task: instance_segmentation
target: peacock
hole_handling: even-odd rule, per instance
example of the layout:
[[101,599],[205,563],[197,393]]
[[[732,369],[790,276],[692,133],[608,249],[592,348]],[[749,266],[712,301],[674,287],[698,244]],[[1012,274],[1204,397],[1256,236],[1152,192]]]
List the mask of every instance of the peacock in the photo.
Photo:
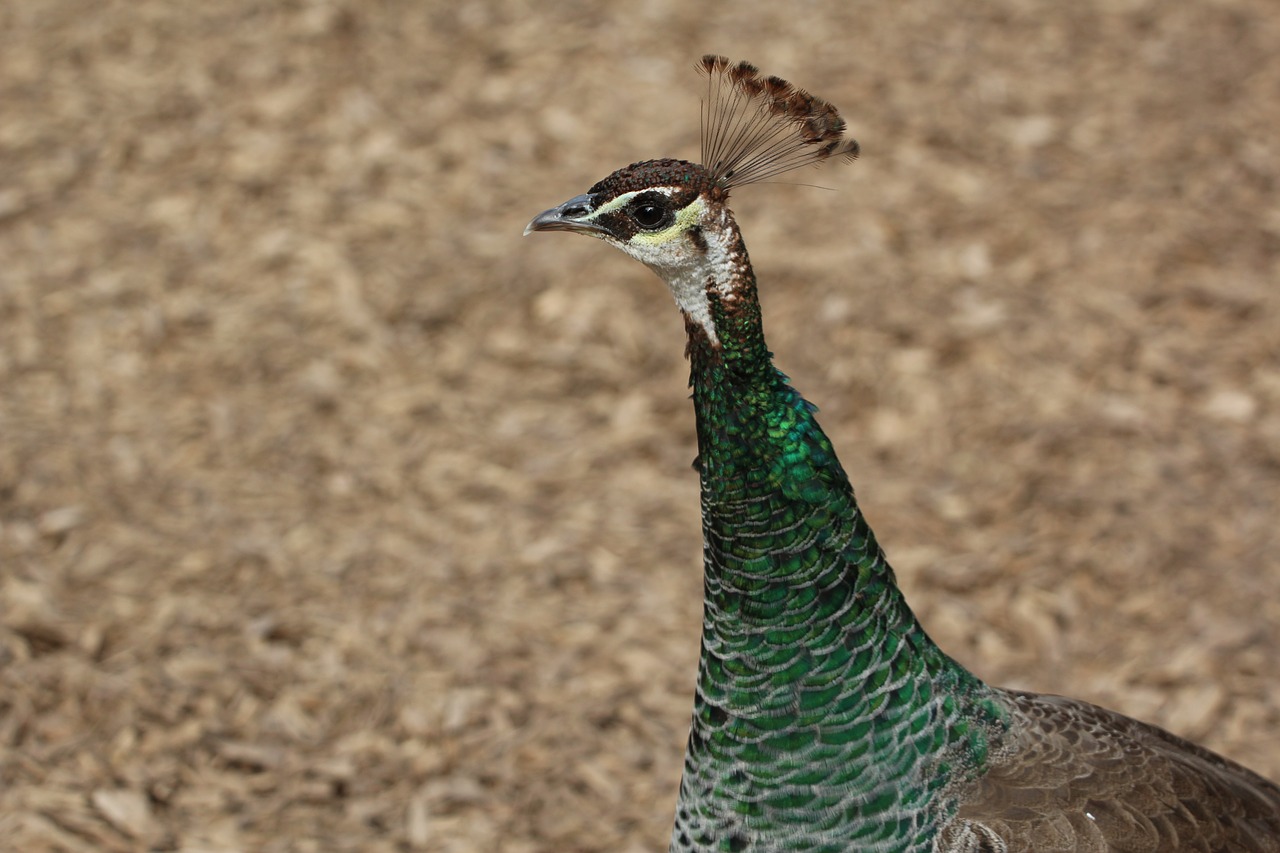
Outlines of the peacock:
[[684,318],[696,421],[704,550],[704,616],[695,703],[670,844],[670,853],[904,851],[963,853],[1014,851],[1280,851],[1280,787],[1227,759],[1155,727],[1079,700],[992,687],[944,653],[927,635],[906,602],[812,406],[774,365],[763,334],[756,278],[728,200],[732,190],[808,164],[857,157],[859,150],[834,106],[747,63],[706,55],[697,67],[708,78],[702,118],[702,164],[666,158],[635,163],[610,174],[586,192],[534,217],[524,232],[567,231],[599,238],[646,264],[667,283]]

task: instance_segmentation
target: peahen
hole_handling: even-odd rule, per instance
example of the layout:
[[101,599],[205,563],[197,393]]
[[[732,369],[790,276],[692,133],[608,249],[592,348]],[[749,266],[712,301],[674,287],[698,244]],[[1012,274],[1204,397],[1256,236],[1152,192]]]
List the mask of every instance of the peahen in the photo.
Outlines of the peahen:
[[533,218],[525,231],[569,231],[600,238],[649,266],[668,284],[684,317],[696,416],[704,541],[704,620],[696,697],[670,851],[703,851],[1280,851],[1280,788],[1239,765],[1160,729],[1081,701],[991,687],[941,651],[925,633],[905,601],[813,409],[774,367],[763,335],[755,276],[727,199],[731,190],[810,163],[858,154],[835,107],[749,65],[707,55],[699,66],[709,79],[702,126],[702,164],[670,159],[639,162],[612,173],[588,191]]

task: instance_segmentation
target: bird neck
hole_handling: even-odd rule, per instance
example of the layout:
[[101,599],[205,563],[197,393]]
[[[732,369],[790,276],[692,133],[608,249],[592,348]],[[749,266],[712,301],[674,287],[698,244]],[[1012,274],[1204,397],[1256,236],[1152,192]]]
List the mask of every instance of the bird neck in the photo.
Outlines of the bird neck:
[[[747,607],[765,623],[800,603],[813,604],[806,597],[797,602],[775,601],[772,607],[760,606],[783,586],[792,589],[821,580],[846,582],[859,598],[859,607],[876,607],[888,600],[893,618],[880,628],[924,636],[897,589],[894,576],[856,502],[854,492],[830,442],[815,418],[816,407],[806,401],[774,365],[765,341],[753,272],[748,263],[738,281],[708,289],[711,317],[718,340],[714,344],[696,323],[687,323],[691,380],[696,416],[704,527],[708,535],[706,568],[714,584],[707,594],[718,607]],[[731,292],[732,300],[716,295]]]
[[[768,779],[724,769],[755,761],[774,766],[791,762],[801,769],[814,749],[842,762],[835,772],[859,820],[888,827],[933,806],[934,793],[980,769],[1004,724],[988,687],[940,651],[922,629],[897,588],[894,575],[856,503],[849,481],[810,406],[774,366],[763,336],[753,271],[743,262],[738,280],[707,287],[717,343],[696,323],[687,323],[699,451],[704,539],[704,623],[698,691],[682,796],[698,810],[728,814],[736,809],[724,799],[757,804]],[[781,775],[770,796],[812,796]],[[909,803],[895,785],[918,784],[918,798]],[[902,775],[886,774],[884,767],[900,768]]]
[[856,501],[854,492],[830,441],[815,418],[816,407],[806,401],[774,365],[764,338],[753,276],[733,284],[733,303],[711,297],[711,312],[720,343],[713,346],[699,328],[689,328],[690,377],[696,414],[704,535],[708,633],[717,634],[729,630],[767,631],[803,624],[838,603],[828,615],[839,621],[847,643],[887,654],[886,640],[891,637],[905,641],[908,651],[925,670],[963,670],[939,651],[922,629],[897,587],[894,574]]

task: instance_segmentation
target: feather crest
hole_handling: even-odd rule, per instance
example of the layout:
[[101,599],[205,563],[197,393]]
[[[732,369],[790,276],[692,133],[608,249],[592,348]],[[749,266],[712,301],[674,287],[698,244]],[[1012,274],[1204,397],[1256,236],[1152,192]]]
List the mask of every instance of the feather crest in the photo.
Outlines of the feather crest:
[[777,76],[762,77],[758,68],[745,61],[734,64],[723,56],[705,55],[697,67],[708,79],[708,91],[702,114],[702,164],[710,171],[717,185],[726,191],[737,186],[762,181],[788,171],[835,157],[856,158],[859,152],[858,142],[842,137],[846,126],[835,107]]

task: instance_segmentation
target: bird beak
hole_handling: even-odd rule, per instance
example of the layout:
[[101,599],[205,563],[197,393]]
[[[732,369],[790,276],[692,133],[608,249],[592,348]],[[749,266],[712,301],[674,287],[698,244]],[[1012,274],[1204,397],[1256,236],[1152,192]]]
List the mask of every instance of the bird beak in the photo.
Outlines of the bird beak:
[[582,219],[593,212],[594,203],[591,195],[584,194],[571,199],[559,206],[540,213],[528,224],[523,232],[525,236],[538,231],[566,231],[591,235],[603,235],[607,230],[595,222]]

